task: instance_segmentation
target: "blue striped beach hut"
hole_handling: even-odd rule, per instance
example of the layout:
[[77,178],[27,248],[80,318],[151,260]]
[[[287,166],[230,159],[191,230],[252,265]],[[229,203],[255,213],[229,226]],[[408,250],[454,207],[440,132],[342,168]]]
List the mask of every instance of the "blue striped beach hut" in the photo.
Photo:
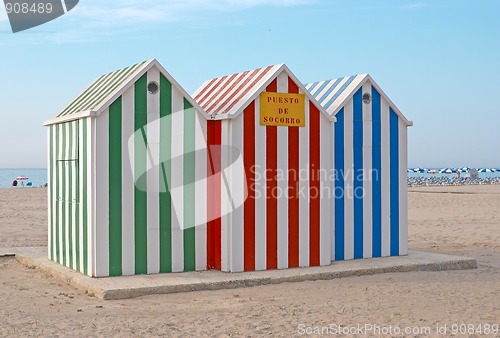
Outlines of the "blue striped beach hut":
[[329,114],[337,118],[334,129],[334,158],[335,178],[334,229],[332,239],[332,260],[342,260],[374,257],[406,255],[408,245],[407,148],[407,128],[413,124],[403,114],[368,74],[352,76],[307,84],[306,87]]

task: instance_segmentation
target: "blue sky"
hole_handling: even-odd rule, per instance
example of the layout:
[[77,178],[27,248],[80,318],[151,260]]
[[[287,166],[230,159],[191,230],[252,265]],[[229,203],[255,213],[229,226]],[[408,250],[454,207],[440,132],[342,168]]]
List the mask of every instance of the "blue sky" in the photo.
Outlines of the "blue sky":
[[370,73],[401,110],[415,125],[409,129],[409,166],[500,166],[499,144],[500,106],[497,99],[500,95],[500,0],[461,1],[457,0],[409,1],[365,0],[185,0],[142,1],[120,0],[109,1],[81,0],[78,6],[66,15],[49,23],[24,32],[12,34],[4,9],[0,8],[0,167],[46,167],[46,131],[41,122],[52,117],[93,80],[100,75],[146,59],[157,58],[189,93],[211,77],[278,63],[286,63],[304,83],[360,73]]

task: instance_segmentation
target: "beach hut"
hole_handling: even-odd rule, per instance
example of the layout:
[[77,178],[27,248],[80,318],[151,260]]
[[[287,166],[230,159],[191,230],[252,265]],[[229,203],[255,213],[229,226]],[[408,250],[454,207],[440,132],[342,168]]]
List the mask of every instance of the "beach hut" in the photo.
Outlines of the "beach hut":
[[408,120],[368,74],[364,74],[307,84],[306,87],[332,118],[336,117],[334,142],[334,167],[337,174],[335,180],[335,189],[344,193],[336,196],[333,204],[334,216],[332,261],[373,257],[406,255],[408,239],[407,188],[407,128],[413,124]]
[[215,269],[228,272],[266,270],[328,265],[334,260],[407,254],[407,137],[406,128],[411,124],[368,75],[303,85],[285,64],[276,65],[212,79],[205,82],[191,97],[156,60],[150,60],[99,77],[54,118],[44,123],[48,128],[48,175],[49,179],[48,252],[49,259],[90,276],[98,277],[192,271]]
[[51,260],[88,275],[96,277],[201,270],[207,268],[206,243],[207,196],[205,183],[193,184],[196,178],[207,174],[207,152],[203,150],[206,143],[207,119],[203,110],[156,60],[150,60],[99,77],[54,118],[44,123],[48,128],[49,225],[48,230],[48,255]]
[[[240,150],[244,165],[244,174],[233,175],[235,179],[229,183],[231,191],[240,191],[246,187],[247,197],[242,207],[208,224],[208,253],[210,267],[230,272],[279,269],[310,266],[329,265],[331,261],[333,218],[333,181],[328,178],[333,169],[333,155],[334,115],[327,113],[294,75],[286,65],[276,65],[216,78],[205,82],[193,95],[196,101],[209,115],[208,132],[209,147],[215,145],[230,146]],[[209,198],[209,208],[217,210],[225,203],[218,199]],[[224,168],[229,161],[223,153],[220,159],[214,161]],[[219,189],[219,184],[215,182],[215,186],[207,188],[211,191]]]

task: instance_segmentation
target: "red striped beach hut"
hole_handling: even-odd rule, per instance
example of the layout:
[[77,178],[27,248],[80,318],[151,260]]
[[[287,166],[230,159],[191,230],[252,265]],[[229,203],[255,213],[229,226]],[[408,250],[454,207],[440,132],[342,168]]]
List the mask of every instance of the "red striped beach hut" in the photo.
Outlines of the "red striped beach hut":
[[[235,272],[326,265],[331,264],[331,254],[333,223],[333,180],[328,179],[333,167],[334,116],[327,114],[317,101],[285,65],[276,65],[226,76],[206,81],[192,96],[210,117],[207,129],[207,136],[209,147],[218,145],[235,147],[240,150],[244,165],[244,175],[233,175],[233,181],[229,182],[230,188],[234,193],[245,188],[248,195],[242,207],[207,224],[207,255],[209,268]],[[225,182],[215,182],[209,188],[208,208],[218,210],[224,202],[218,195]],[[222,152],[221,159],[213,158],[215,165],[225,167],[229,161]]]
[[374,257],[407,255],[408,242],[407,149],[407,128],[413,124],[403,114],[368,74],[364,74],[307,84],[306,87],[330,115],[336,117],[334,143],[335,189],[345,193],[336,196],[333,206],[334,214],[332,260],[342,260]]

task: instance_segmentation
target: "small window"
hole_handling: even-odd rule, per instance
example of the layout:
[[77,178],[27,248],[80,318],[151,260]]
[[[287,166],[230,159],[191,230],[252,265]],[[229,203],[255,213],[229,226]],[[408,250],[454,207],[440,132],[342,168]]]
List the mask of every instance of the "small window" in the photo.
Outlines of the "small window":
[[157,94],[159,90],[159,86],[157,82],[151,81],[149,83],[147,87],[149,93],[155,95],[153,94]]
[[372,100],[372,98],[370,94],[368,93],[364,93],[362,97],[363,102],[366,104],[370,104]]

